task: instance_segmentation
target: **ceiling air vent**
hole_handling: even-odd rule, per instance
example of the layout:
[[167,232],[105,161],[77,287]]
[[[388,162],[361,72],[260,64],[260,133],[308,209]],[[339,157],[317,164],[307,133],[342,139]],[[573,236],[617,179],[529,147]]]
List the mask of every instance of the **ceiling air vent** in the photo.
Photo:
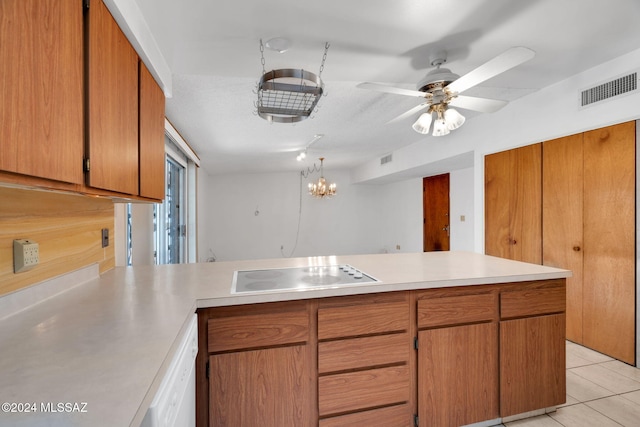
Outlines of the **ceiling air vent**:
[[380,159],[380,164],[383,165],[392,161],[392,154],[388,154]]
[[581,106],[585,106],[619,95],[636,90],[637,88],[637,72],[633,73],[582,91],[581,96]]

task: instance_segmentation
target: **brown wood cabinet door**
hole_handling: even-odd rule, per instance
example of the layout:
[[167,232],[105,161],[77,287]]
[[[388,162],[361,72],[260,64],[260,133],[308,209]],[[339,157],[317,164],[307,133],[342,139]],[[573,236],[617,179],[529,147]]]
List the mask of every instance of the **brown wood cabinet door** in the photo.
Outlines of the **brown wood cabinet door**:
[[87,153],[90,163],[87,182],[88,186],[134,195],[138,193],[138,58],[135,51],[101,0],[91,0],[86,22],[88,82]]
[[260,426],[301,427],[318,425],[313,413],[311,397],[312,377],[307,346],[298,345],[286,347],[213,355],[209,357],[210,365],[210,416],[209,425],[219,427],[253,427]]
[[584,166],[585,170],[584,187],[584,264],[587,271],[584,275],[584,345],[631,364],[635,364],[635,121],[622,124],[584,133]]
[[542,201],[541,162],[541,143],[485,156],[485,253],[491,255],[538,264],[542,264],[542,230],[541,205]]
[[565,372],[565,314],[556,314],[500,322],[500,416],[504,417],[564,403],[566,398]]
[[583,341],[583,255],[584,251],[583,230],[583,134],[579,134],[543,142],[543,238],[543,265],[572,270],[572,277],[567,278],[566,301],[566,313],[567,339],[580,343]]
[[165,161],[164,138],[165,106],[165,98],[162,90],[144,64],[140,61],[140,87],[139,136],[140,140],[139,147],[139,195],[159,200],[165,199]]
[[418,356],[418,411],[420,424],[432,427],[454,427],[497,418],[499,414],[498,381],[498,335],[496,322],[426,330],[418,332],[419,345]]
[[79,184],[83,181],[82,163],[83,143],[83,58],[82,35],[83,12],[81,2],[74,0],[1,0],[0,5],[0,85],[2,93],[0,103],[0,170]]

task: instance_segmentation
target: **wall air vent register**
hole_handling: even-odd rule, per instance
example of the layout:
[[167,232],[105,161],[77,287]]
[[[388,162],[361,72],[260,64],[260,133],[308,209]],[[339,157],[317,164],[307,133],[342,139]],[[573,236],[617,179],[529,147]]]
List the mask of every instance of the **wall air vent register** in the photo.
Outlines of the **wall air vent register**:
[[581,106],[584,107],[597,102],[601,101],[620,95],[637,90],[638,83],[637,72],[635,72],[624,76],[582,91],[581,94]]

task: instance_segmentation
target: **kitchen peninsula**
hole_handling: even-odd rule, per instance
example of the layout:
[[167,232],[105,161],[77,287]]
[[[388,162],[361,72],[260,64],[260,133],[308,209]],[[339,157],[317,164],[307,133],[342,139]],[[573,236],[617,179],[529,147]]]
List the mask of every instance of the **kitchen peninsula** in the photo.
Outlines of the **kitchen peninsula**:
[[[412,425],[417,415],[422,425],[446,425],[452,415],[461,424],[495,419],[558,405],[564,401],[564,291],[569,271],[470,253],[442,252],[432,253],[337,256],[117,268],[0,321],[2,402],[86,402],[86,412],[44,413],[0,413],[0,425],[37,425],[139,426],[161,382],[191,316],[198,310],[200,347],[196,366],[200,388],[212,379],[212,396],[199,395],[198,417],[205,420],[217,417],[232,426],[236,415],[245,416],[244,422],[255,422],[250,418],[277,414],[284,407],[266,407],[252,413],[230,414],[222,404],[230,397],[222,387],[238,385],[236,375],[255,375],[251,369],[282,373],[282,361],[287,361],[286,378],[273,389],[285,394],[293,385],[296,392],[278,400],[294,407],[296,416],[278,425],[346,425],[350,422],[385,421],[384,425]],[[234,271],[311,267],[349,264],[380,282],[261,292],[231,293]],[[470,402],[463,410],[449,411],[445,407]],[[252,396],[243,396],[252,405]]]

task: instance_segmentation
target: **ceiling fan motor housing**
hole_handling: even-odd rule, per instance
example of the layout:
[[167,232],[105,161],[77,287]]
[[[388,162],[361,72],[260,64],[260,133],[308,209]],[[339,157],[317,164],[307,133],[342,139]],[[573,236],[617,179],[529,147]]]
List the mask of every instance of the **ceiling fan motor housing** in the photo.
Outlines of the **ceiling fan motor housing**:
[[422,79],[418,82],[417,87],[419,91],[424,92],[431,92],[436,89],[443,89],[447,85],[459,78],[460,76],[452,72],[448,69],[439,67],[431,71]]

